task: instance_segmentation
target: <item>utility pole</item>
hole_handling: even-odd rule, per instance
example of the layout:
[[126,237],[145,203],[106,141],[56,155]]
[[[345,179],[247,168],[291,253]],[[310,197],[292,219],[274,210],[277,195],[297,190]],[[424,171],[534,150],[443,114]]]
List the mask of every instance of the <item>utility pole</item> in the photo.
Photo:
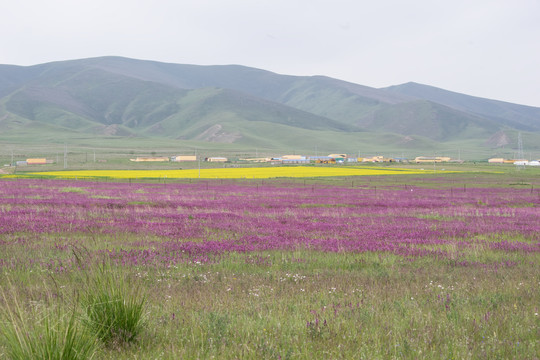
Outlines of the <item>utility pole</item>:
[[[523,147],[521,131],[518,134],[518,149],[517,160],[521,161],[522,162],[525,160]],[[520,170],[525,168],[525,163],[522,163],[522,165],[517,166],[517,170],[518,168]]]
[[518,135],[518,150],[517,159],[520,160],[524,160],[524,154],[522,138],[521,132],[519,132]]
[[68,168],[67,167],[67,144],[64,144],[64,169]]

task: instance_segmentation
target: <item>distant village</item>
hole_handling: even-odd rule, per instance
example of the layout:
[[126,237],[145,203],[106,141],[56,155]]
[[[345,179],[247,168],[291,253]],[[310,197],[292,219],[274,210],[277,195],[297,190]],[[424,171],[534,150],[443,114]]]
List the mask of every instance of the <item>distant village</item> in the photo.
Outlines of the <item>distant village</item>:
[[[356,157],[341,153],[339,154],[330,154],[325,156],[285,155],[278,157],[267,157],[241,158],[237,161],[260,163],[281,164],[333,164],[356,163],[414,163],[418,164],[425,163],[463,163],[463,160],[440,156],[419,156],[412,159],[398,157],[396,158],[390,158],[382,156],[364,157]],[[195,155],[178,155],[170,157],[164,156],[143,156],[132,158],[129,161],[136,162],[193,162],[200,161],[220,163],[230,162],[229,158],[220,156],[200,158]],[[540,166],[540,160],[511,159],[497,158],[490,158],[487,163],[494,164],[512,164],[520,166]],[[20,166],[52,164],[54,160],[43,158],[29,158],[25,160],[17,161],[11,165]]]
[[[330,154],[326,156],[285,155],[278,157],[269,157],[241,158],[237,160],[241,161],[259,163],[284,164],[336,164],[366,162],[376,163],[389,162],[411,162],[407,158],[387,158],[383,156],[365,157],[351,157],[346,154],[340,154]],[[158,161],[174,161],[178,162],[191,161],[198,161],[197,156],[180,155],[171,157],[138,157],[130,160],[135,162]],[[417,157],[412,162],[420,163],[427,162],[463,162],[460,160],[453,160],[448,157]],[[228,157],[207,157],[202,160],[208,162],[229,162]]]

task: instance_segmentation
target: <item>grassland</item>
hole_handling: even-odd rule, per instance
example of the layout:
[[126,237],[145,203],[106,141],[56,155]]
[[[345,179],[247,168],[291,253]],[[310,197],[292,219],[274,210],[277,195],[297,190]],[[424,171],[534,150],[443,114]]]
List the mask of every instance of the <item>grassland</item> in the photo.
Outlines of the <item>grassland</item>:
[[[89,286],[99,277],[114,279],[130,298],[144,301],[144,317],[134,341],[96,341],[93,358],[220,359],[491,359],[495,358],[536,359],[540,350],[540,246],[539,229],[540,178],[537,170],[517,171],[502,167],[499,172],[478,172],[469,164],[466,172],[309,179],[308,185],[303,179],[211,180],[189,183],[87,181],[36,179],[0,179],[0,280],[2,309],[13,309],[16,300],[30,332],[39,330],[45,315],[58,314],[63,319],[73,314],[83,330],[88,308]],[[0,336],[0,358],[7,358],[15,340]],[[2,325],[11,312],[1,311]]]

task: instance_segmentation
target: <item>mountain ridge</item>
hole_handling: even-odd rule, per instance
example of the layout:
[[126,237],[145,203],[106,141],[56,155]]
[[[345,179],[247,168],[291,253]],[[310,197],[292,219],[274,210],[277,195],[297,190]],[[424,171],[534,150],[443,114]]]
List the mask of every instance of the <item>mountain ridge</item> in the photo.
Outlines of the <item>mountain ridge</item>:
[[[253,146],[263,143],[269,147],[286,146],[284,139],[297,138],[288,145],[312,146],[311,142],[343,144],[348,148],[359,147],[357,139],[372,139],[374,145],[387,134],[396,134],[391,139],[407,139],[407,147],[416,142],[421,147],[465,141],[485,148],[501,142],[487,141],[498,133],[505,133],[511,138],[517,131],[524,131],[531,140],[526,145],[534,144],[540,137],[540,108],[475,97],[412,82],[378,89],[324,76],[305,76],[283,75],[264,70],[238,65],[188,65],[115,57],[99,57],[41,64],[30,66],[0,65],[0,140],[9,138],[11,132],[24,135],[25,127],[36,128],[30,124],[46,124],[52,133],[68,130],[88,136],[149,137]],[[390,146],[400,147],[399,142]]]
[[[540,130],[540,108],[484,98],[462,94],[426,85],[413,82],[402,84],[381,89],[405,95],[420,98],[438,103],[460,110],[499,121],[503,121],[514,126],[522,126],[523,130],[530,131]],[[506,115],[501,117],[501,113]]]

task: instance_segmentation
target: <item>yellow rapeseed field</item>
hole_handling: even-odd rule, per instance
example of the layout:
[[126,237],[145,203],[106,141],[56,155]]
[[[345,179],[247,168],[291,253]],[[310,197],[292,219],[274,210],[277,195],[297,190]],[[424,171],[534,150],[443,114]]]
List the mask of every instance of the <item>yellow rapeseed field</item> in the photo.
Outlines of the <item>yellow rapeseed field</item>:
[[98,178],[103,177],[120,179],[155,178],[190,178],[213,179],[252,179],[288,177],[302,178],[303,177],[326,177],[349,176],[382,175],[405,174],[419,174],[426,173],[426,171],[415,169],[382,168],[352,167],[322,167],[300,166],[284,167],[233,168],[225,168],[178,170],[90,170],[68,171],[57,171],[29,173],[29,175],[38,176],[48,176],[67,179],[80,178]]

